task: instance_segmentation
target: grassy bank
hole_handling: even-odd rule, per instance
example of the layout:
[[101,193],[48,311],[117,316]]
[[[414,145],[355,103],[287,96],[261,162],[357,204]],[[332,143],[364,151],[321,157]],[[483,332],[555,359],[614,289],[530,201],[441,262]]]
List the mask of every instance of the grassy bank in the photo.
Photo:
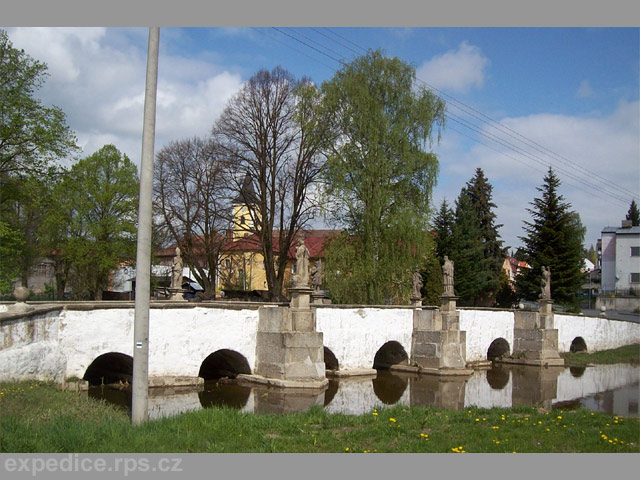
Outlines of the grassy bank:
[[582,352],[572,353],[566,353],[560,354],[565,360],[565,366],[585,366],[589,364],[606,364],[627,363],[635,365],[640,364],[640,344],[635,344],[622,347],[615,349],[591,353]]
[[421,407],[395,407],[357,416],[327,414],[319,407],[305,413],[276,415],[253,415],[229,409],[213,408],[148,422],[139,426],[131,426],[127,413],[112,406],[75,393],[58,391],[52,384],[23,383],[0,383],[0,451],[5,452],[342,452],[347,453],[386,452],[639,452],[640,420],[633,418],[623,418],[582,410],[573,411],[555,410],[547,412],[531,408],[446,410]]

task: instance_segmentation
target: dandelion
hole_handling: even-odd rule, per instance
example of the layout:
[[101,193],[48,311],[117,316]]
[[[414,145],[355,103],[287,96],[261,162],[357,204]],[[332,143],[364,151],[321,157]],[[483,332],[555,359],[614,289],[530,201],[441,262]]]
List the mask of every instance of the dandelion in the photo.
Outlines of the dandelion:
[[397,421],[395,418],[391,417],[389,419],[390,422],[396,423]]
[[480,421],[479,418],[476,418],[475,421],[478,422]]
[[346,447],[345,450],[345,452],[349,452],[350,448],[349,450],[349,447]]
[[374,411],[372,414],[374,416],[378,416],[378,413]]
[[562,416],[558,415],[557,417],[558,419],[562,419]]

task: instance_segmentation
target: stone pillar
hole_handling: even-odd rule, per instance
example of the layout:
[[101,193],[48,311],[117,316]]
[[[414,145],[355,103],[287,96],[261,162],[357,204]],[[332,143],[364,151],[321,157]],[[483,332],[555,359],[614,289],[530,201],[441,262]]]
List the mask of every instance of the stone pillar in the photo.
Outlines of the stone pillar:
[[551,300],[540,300],[540,310],[536,312],[515,311],[514,316],[514,343],[511,357],[504,357],[501,361],[511,363],[540,366],[564,366],[564,361],[558,354],[558,330],[553,328],[554,324],[554,317]]
[[325,373],[323,334],[316,331],[315,313],[310,307],[310,288],[295,288],[290,291],[292,295],[291,307],[260,307],[259,312],[259,320],[257,336],[255,375],[238,375],[245,380],[280,387],[303,388],[325,388],[328,383]]
[[445,296],[441,298],[441,307],[440,311],[416,309],[414,313],[414,321],[412,339],[411,363],[421,373],[444,375],[471,375],[474,371],[466,368],[466,332],[459,330],[459,314],[456,309],[456,303],[457,297]]

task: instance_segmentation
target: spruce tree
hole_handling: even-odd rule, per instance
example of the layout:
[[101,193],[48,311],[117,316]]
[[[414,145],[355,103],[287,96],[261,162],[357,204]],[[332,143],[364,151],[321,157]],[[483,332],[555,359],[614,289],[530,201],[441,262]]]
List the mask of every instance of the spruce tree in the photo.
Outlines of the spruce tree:
[[449,206],[445,198],[433,220],[433,227],[435,235],[436,254],[442,266],[444,255],[451,257],[451,242],[452,228],[455,219],[453,210]]
[[503,242],[500,238],[498,230],[503,225],[495,223],[496,215],[492,209],[498,208],[496,204],[492,202],[492,187],[481,168],[477,168],[474,177],[467,183],[466,191],[471,200],[471,204],[477,214],[484,249],[483,253],[484,259],[488,260],[489,270],[491,277],[481,294],[486,299],[494,296],[499,286],[500,272],[501,272],[507,249],[502,246]]
[[484,246],[480,224],[476,211],[473,207],[471,197],[467,190],[463,188],[456,202],[455,222],[452,227],[451,248],[451,258],[455,266],[455,282],[454,287],[456,295],[460,297],[460,304],[477,306],[485,301],[484,295],[493,282],[490,270],[490,260],[484,257]]
[[583,243],[585,231],[578,214],[570,210],[571,206],[558,191],[561,182],[550,167],[542,185],[536,189],[541,193],[541,198],[535,198],[527,212],[531,215],[532,222],[524,221],[525,236],[519,238],[524,242],[525,259],[532,268],[517,276],[516,285],[519,296],[529,300],[535,300],[539,297],[541,282],[541,270],[543,266],[549,267],[551,274],[551,297],[556,303],[577,307],[577,296],[582,280],[581,269],[583,258]]
[[631,220],[632,222],[632,226],[640,226],[640,211],[635,201],[635,199],[633,199],[630,205],[630,207],[626,216],[626,220]]

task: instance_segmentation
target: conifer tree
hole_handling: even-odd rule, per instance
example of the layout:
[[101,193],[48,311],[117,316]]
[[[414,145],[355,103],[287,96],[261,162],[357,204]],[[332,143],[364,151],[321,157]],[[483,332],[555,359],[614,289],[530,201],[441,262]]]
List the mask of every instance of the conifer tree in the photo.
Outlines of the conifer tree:
[[460,303],[464,305],[478,305],[484,300],[483,295],[492,284],[492,276],[489,268],[490,260],[484,256],[484,244],[482,240],[482,232],[476,211],[473,207],[471,197],[467,190],[463,188],[456,202],[455,222],[452,227],[451,246],[451,258],[455,265],[455,294],[460,297]]
[[471,204],[475,211],[478,219],[484,249],[483,254],[484,259],[488,260],[488,266],[491,276],[480,295],[486,299],[494,296],[499,286],[500,274],[506,253],[506,248],[501,247],[503,243],[500,237],[498,230],[503,225],[495,223],[496,215],[492,209],[498,208],[496,204],[492,202],[492,187],[481,168],[477,168],[474,177],[466,184],[466,191],[470,198]]
[[451,242],[452,228],[455,218],[453,210],[449,206],[445,198],[433,220],[433,226],[435,237],[436,254],[441,264],[443,263],[444,255],[451,257]]
[[561,182],[550,167],[542,185],[536,189],[542,194],[529,204],[533,207],[527,209],[532,218],[532,222],[524,221],[524,229],[527,235],[519,238],[524,242],[525,259],[532,268],[517,277],[516,285],[519,296],[533,301],[539,297],[541,281],[541,270],[543,266],[549,267],[551,274],[551,297],[557,303],[575,307],[577,303],[577,295],[581,282],[581,269],[583,258],[583,243],[585,231],[578,214],[570,210],[571,206],[558,191]]
[[633,199],[630,205],[630,207],[626,216],[626,220],[631,220],[633,226],[640,226],[640,211],[635,201],[635,199]]

